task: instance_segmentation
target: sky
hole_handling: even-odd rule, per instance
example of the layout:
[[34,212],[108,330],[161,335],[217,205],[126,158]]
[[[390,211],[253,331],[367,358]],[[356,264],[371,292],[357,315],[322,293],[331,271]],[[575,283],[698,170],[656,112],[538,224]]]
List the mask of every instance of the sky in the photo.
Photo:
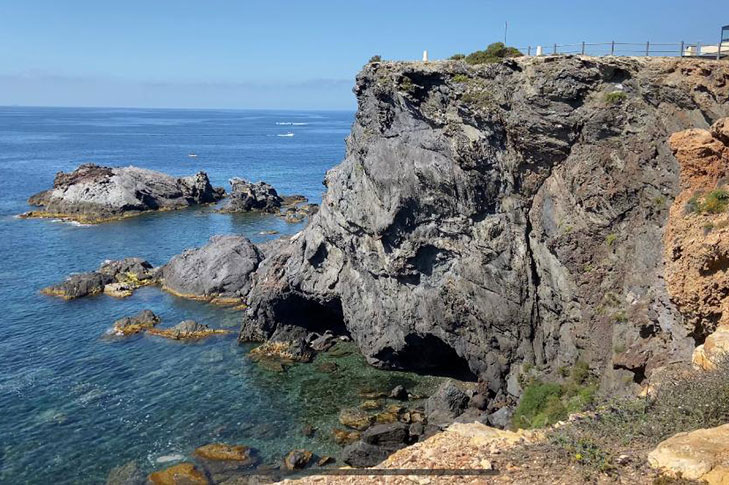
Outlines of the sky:
[[426,48],[431,59],[445,58],[455,53],[467,53],[504,39],[504,22],[508,22],[507,43],[518,47],[562,43],[619,41],[630,42],[718,42],[721,26],[729,23],[729,0],[536,1],[396,0],[383,1],[307,0],[144,0],[91,1],[79,0],[0,0],[0,105],[69,106],[355,110],[356,102],[352,91],[355,75],[372,55],[401,60],[419,59]]

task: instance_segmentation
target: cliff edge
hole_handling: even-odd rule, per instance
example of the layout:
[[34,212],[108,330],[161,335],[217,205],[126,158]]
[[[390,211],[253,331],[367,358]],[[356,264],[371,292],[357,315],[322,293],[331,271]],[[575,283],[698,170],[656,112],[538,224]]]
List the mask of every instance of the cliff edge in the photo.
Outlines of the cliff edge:
[[503,402],[521,394],[520,376],[534,365],[546,376],[584,360],[602,377],[604,389],[623,389],[642,382],[655,369],[677,359],[687,361],[706,328],[682,316],[668,294],[664,274],[664,232],[671,203],[679,192],[679,165],[668,144],[670,134],[689,128],[705,128],[729,113],[729,64],[698,60],[565,57],[511,59],[498,64],[474,66],[454,61],[427,63],[370,63],[358,75],[355,90],[359,106],[343,163],[328,172],[322,207],[304,230],[262,261],[255,275],[240,340],[290,340],[327,329],[349,334],[372,365],[480,377],[486,382],[492,402]]

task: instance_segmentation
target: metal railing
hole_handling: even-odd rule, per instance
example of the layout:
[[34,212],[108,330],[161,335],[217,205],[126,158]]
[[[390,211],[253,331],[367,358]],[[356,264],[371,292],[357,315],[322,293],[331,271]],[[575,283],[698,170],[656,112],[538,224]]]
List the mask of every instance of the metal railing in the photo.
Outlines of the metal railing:
[[516,47],[523,53],[529,56],[544,55],[573,54],[595,56],[641,56],[696,57],[720,59],[724,57],[729,57],[729,42],[725,41],[723,43],[711,44],[676,42],[677,43],[656,43],[652,42],[634,43],[612,41],[600,43],[590,43],[584,42],[573,44],[545,44],[536,46]]

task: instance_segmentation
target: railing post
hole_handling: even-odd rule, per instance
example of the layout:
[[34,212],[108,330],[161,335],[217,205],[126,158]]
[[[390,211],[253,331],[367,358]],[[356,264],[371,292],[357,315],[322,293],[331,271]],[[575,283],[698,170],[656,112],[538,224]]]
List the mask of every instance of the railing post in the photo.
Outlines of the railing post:
[[716,56],[716,60],[720,60],[721,58],[721,53],[722,43],[721,40],[718,44],[717,54]]
[[680,53],[680,57],[683,57],[684,55],[684,45],[685,45],[684,41],[681,41]]
[[553,47],[553,54],[556,55],[557,53],[557,44],[555,43]]
[[611,56],[614,55],[615,41],[612,41],[611,44]]
[[526,55],[531,56],[531,46],[528,46],[528,54]]
[[585,55],[585,41],[582,41],[581,52],[582,55]]
[[646,43],[646,57],[649,57],[650,42],[648,40]]

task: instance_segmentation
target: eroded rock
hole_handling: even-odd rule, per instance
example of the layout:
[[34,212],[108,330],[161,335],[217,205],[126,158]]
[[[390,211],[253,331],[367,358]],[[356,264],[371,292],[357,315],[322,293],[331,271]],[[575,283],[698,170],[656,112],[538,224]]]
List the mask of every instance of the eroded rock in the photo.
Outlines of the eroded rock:
[[149,482],[154,485],[207,485],[210,483],[205,474],[201,471],[192,463],[184,462],[165,469],[151,473],[148,477]]
[[136,289],[143,286],[153,285],[158,283],[159,270],[154,268],[150,263],[139,258],[127,258],[122,260],[112,261],[106,261],[95,271],[71,275],[62,282],[42,289],[42,293],[52,296],[57,296],[68,300],[107,292],[106,287],[110,286],[108,293],[116,297],[128,296]]
[[198,323],[192,320],[186,320],[181,322],[177,325],[171,328],[164,329],[154,328],[147,330],[148,334],[176,340],[194,340],[208,337],[213,335],[230,333],[228,330],[218,329],[213,329],[204,324]]
[[220,210],[222,212],[244,212],[257,211],[274,213],[278,213],[281,207],[283,200],[272,186],[264,182],[251,183],[241,178],[234,178],[229,181],[231,185],[231,191],[224,205]]
[[233,235],[212,236],[209,243],[201,248],[189,249],[171,259],[162,269],[163,289],[181,297],[226,304],[241,303],[250,289],[251,275],[257,268],[262,258],[261,252],[246,237]]
[[43,217],[67,219],[85,223],[100,223],[140,214],[149,211],[180,209],[194,205],[216,202],[224,196],[224,189],[213,189],[205,172],[200,172],[193,176],[178,178],[150,170],[134,167],[105,167],[92,164],[83,164],[71,173],[60,172],[55,176],[53,188],[30,197],[28,204],[42,207],[42,210],[26,212],[23,217]]
[[129,317],[125,317],[114,322],[112,331],[115,335],[122,336],[127,336],[136,334],[152,328],[162,320],[150,310],[144,310],[136,315]]
[[706,480],[710,485],[727,483],[729,479],[729,468],[726,464],[729,459],[729,423],[715,428],[701,429],[686,433],[679,433],[659,444],[648,456],[648,461],[652,467],[661,469],[672,474],[680,474],[684,478],[695,480]]

